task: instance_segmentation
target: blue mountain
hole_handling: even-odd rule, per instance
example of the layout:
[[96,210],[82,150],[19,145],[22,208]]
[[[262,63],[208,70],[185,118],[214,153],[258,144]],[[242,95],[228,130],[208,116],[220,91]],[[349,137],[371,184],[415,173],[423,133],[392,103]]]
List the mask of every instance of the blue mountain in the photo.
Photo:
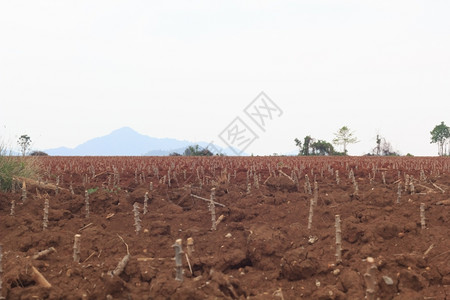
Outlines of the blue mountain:
[[[210,143],[202,142],[194,142],[169,138],[156,138],[143,135],[128,127],[123,127],[112,132],[105,136],[94,138],[83,143],[74,148],[61,147],[52,149],[45,150],[45,152],[52,156],[139,156],[143,155],[152,156],[166,156],[173,152],[182,154],[187,147],[191,145],[197,144],[202,147],[207,147]],[[223,149],[214,145],[217,150],[227,155],[235,155],[231,149]]]

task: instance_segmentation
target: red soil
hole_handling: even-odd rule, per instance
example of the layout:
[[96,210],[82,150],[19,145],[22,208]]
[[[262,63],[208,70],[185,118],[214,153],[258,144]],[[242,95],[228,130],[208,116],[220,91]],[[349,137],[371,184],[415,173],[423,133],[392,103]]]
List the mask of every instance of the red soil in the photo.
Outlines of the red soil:
[[[8,299],[364,299],[367,287],[364,277],[370,266],[367,257],[374,257],[375,299],[450,299],[450,203],[441,201],[450,199],[449,159],[435,158],[295,158],[277,157],[243,158],[49,158],[41,158],[44,172],[41,179],[47,186],[27,183],[27,201],[21,202],[21,191],[0,193],[0,241],[3,245],[2,295]],[[195,250],[189,258],[192,273],[183,254],[184,281],[175,281],[174,241],[182,238],[184,253],[188,237],[193,237]],[[215,200],[227,207],[216,206],[216,216],[225,216],[215,232],[211,230],[211,218],[207,202],[191,197],[192,193],[208,199],[213,185],[216,189]],[[307,229],[310,200],[313,196],[304,190],[305,173],[310,177],[312,189],[315,176],[318,184],[318,196],[312,220],[312,230]],[[336,264],[335,215],[340,215],[342,231],[342,263]],[[140,203],[142,230],[136,235],[133,214],[133,202]],[[119,277],[109,274],[127,253],[128,246],[131,258]],[[74,234],[81,234],[81,263],[73,262]],[[46,193],[50,202],[48,229],[43,231],[43,210]],[[47,279],[51,287],[44,287],[32,276],[32,265]],[[57,251],[37,260],[32,258],[34,254],[53,246]],[[414,193],[404,188],[405,174],[413,175]],[[421,229],[419,203],[425,203],[426,229]],[[90,188],[90,217],[85,217],[85,192]],[[359,190],[357,196],[348,174],[353,169]],[[142,214],[145,191],[149,192],[148,213]],[[170,167],[172,180],[170,188],[162,179]],[[253,174],[250,178],[251,192],[247,195],[247,172],[251,169]],[[120,183],[114,188],[114,167],[119,171]],[[402,183],[402,195],[397,205],[398,180]],[[299,188],[287,176],[299,175]],[[10,216],[11,200],[16,202],[15,216]],[[53,189],[58,175],[60,179],[60,189],[58,193]],[[261,177],[258,190],[254,185],[254,174]],[[340,173],[340,185],[336,184],[335,170]],[[419,180],[422,168],[427,179]],[[386,184],[382,184],[382,172],[385,172]],[[68,190],[72,180],[74,195]],[[148,190],[153,181],[153,191]],[[201,189],[198,175],[203,182]],[[373,182],[368,178],[375,174]]]

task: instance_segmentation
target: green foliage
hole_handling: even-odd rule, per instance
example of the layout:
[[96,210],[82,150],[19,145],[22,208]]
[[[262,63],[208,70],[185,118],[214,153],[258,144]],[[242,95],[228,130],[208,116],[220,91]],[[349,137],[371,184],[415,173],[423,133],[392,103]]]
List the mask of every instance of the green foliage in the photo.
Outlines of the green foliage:
[[41,151],[32,151],[30,154],[30,156],[47,156],[49,155],[45,152]]
[[300,148],[299,155],[306,156],[310,155],[311,142],[313,141],[312,137],[308,135],[309,136],[305,136],[303,143],[302,145],[301,141],[296,138],[295,140],[296,146],[298,146]]
[[31,145],[31,138],[27,135],[24,135],[20,136],[17,142],[21,149],[22,156],[25,156],[29,149]]
[[320,156],[331,155],[342,155],[345,153],[336,152],[332,144],[324,140],[315,140],[309,135],[304,138],[303,144],[298,138],[294,140],[296,144],[300,149],[299,151],[299,155],[303,156],[316,155]]
[[89,195],[97,191],[98,189],[98,187],[94,187],[96,188],[91,188],[87,190],[87,191]]
[[429,143],[437,143],[438,147],[438,155],[442,155],[440,156],[446,155],[445,149],[444,146],[449,142],[450,138],[450,127],[446,126],[444,122],[441,122],[441,124],[435,126],[433,130],[430,132],[431,136],[431,142]]
[[[115,186],[111,189],[105,187],[104,190],[109,193],[111,194],[113,193],[117,195],[117,193],[122,189],[118,186]],[[89,191],[88,192],[89,194]]]
[[355,143],[359,142],[358,141],[357,139],[347,126],[342,126],[344,127],[340,128],[338,132],[334,134],[336,136],[335,137],[332,142],[336,145],[342,145],[343,147],[343,151],[346,155],[347,151],[347,145]]
[[327,142],[323,140],[318,140],[311,144],[312,151],[313,155],[322,155],[320,156],[327,155],[332,155],[335,153],[334,148],[331,143]]
[[207,149],[200,148],[200,146],[198,145],[193,145],[195,146],[190,146],[186,148],[183,154],[185,156],[213,156],[213,153],[206,148]]
[[0,144],[0,190],[5,191],[11,190],[14,183],[14,177],[34,178],[38,172],[39,168],[35,160],[31,158],[28,158],[13,156],[2,146]]

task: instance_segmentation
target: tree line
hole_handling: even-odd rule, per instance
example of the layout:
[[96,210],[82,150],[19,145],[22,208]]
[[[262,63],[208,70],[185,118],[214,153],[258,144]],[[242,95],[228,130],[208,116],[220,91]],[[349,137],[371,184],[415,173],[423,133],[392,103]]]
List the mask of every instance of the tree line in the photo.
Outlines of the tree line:
[[[305,136],[303,140],[296,138],[294,140],[296,146],[299,147],[299,155],[303,156],[316,155],[320,156],[333,155],[348,155],[347,147],[352,144],[359,142],[354,133],[347,126],[343,126],[334,134],[335,136],[331,143],[325,140],[315,139],[309,135]],[[442,121],[440,124],[436,125],[430,133],[431,137],[430,143],[435,143],[438,147],[438,156],[450,156],[450,128]],[[384,156],[398,156],[400,155],[384,137],[377,135],[375,148],[365,155]],[[203,148],[198,145],[194,145],[186,148],[182,155],[175,152],[168,154],[171,156],[210,156],[215,155],[207,148]],[[29,154],[38,156],[47,154],[41,151],[36,151],[30,152],[31,144],[31,138],[26,134],[20,136],[17,142],[20,148],[22,156]],[[342,146],[342,151],[337,151],[333,145]]]
[[[322,156],[327,155],[347,155],[348,153],[347,147],[352,144],[359,142],[354,133],[347,126],[343,126],[334,134],[335,136],[331,143],[325,140],[315,139],[309,135],[305,136],[303,140],[296,138],[294,140],[296,146],[299,147],[299,155],[303,156],[316,155]],[[430,143],[436,143],[438,147],[438,156],[445,156],[450,155],[450,128],[443,122],[440,124],[435,126],[431,132],[431,139]],[[384,137],[377,135],[374,148],[368,153],[365,155],[378,156],[398,156],[400,155]],[[336,150],[333,145],[342,146],[342,153]]]

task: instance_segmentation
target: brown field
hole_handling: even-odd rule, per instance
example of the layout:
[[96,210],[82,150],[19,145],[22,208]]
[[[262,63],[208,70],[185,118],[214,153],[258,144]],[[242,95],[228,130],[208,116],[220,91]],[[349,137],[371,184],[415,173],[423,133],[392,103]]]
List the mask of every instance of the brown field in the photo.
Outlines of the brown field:
[[[293,157],[160,157],[39,157],[43,172],[38,181],[26,181],[27,198],[22,200],[21,183],[14,193],[0,193],[0,241],[3,245],[2,295],[9,299],[363,299],[368,293],[368,299],[450,299],[450,158]],[[209,199],[213,186],[215,190],[215,201],[226,207],[215,206],[216,219],[223,214],[223,219],[213,231],[208,202],[191,196],[193,194]],[[174,242],[182,238],[182,261],[183,281],[175,280]],[[336,260],[335,215],[341,218],[342,262]],[[74,234],[81,234],[80,263],[73,261]],[[135,232],[133,205],[136,201],[140,205],[141,232]],[[110,274],[127,254],[128,247],[130,258],[124,270],[115,275]],[[44,200],[49,199],[48,228],[43,230]],[[34,254],[51,247],[57,251],[38,259],[33,259]],[[187,240],[190,236],[194,241],[194,252],[187,256]],[[148,192],[148,213],[142,214],[145,192]],[[86,217],[85,190],[89,191],[89,217]],[[420,208],[422,202],[425,208],[425,224],[421,224]],[[313,216],[310,230],[308,224],[311,199],[313,203]],[[305,188],[306,176],[310,179],[311,193]],[[41,274],[51,287],[47,287],[36,274]],[[13,199],[15,203],[14,215],[10,215]],[[340,183],[335,182],[338,170]],[[398,199],[399,182],[402,194]]]

